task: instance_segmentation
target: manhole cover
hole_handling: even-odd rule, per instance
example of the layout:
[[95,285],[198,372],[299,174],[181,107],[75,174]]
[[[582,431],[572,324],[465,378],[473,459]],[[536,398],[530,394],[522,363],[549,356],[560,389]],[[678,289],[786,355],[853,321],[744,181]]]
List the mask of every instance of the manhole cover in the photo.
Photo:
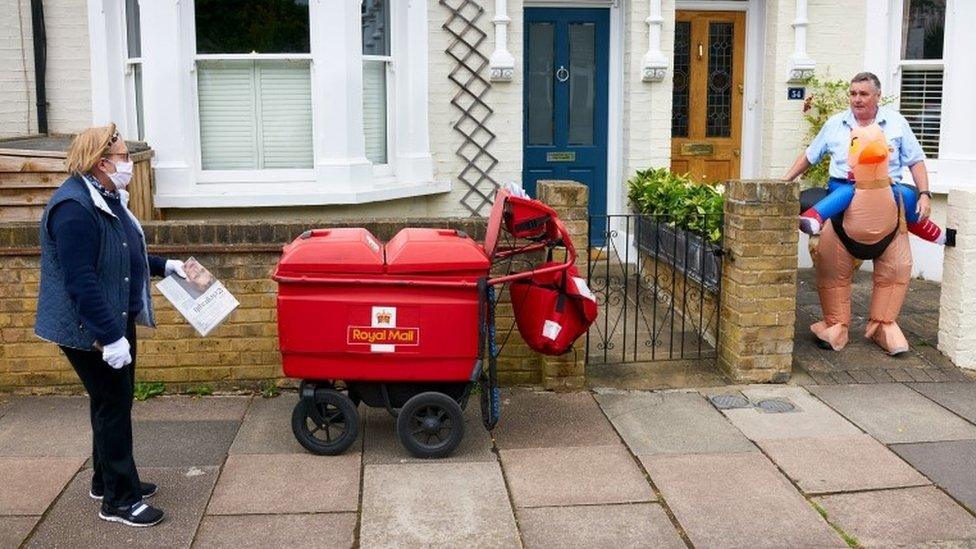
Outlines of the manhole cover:
[[781,400],[765,400],[758,402],[757,407],[766,412],[773,413],[781,413],[793,411],[795,408],[793,404],[789,402]]
[[713,396],[709,399],[716,408],[721,410],[726,409],[745,408],[750,406],[749,401],[741,395],[737,394],[729,394],[725,395],[717,395]]

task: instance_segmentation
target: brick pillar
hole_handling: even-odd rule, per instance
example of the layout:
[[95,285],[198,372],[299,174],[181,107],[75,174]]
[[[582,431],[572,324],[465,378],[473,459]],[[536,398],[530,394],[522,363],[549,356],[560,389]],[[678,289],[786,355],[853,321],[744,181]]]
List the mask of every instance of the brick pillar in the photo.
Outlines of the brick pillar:
[[952,190],[948,196],[947,227],[957,230],[956,247],[945,247],[939,319],[938,348],[960,368],[976,369],[976,338],[971,334],[976,333],[976,260],[976,191],[966,190]]
[[718,350],[720,368],[736,382],[787,382],[791,373],[795,317],[797,276],[797,241],[796,217],[799,210],[799,184],[772,180],[729,181],[726,185],[724,212],[724,248],[728,251],[723,262]]
[[[537,185],[538,199],[554,209],[566,227],[572,242],[578,253],[576,264],[582,276],[586,278],[588,254],[588,187],[572,181],[539,181]],[[559,356],[541,356],[542,383],[546,389],[558,391],[570,391],[583,389],[585,385],[585,338],[580,338],[569,352]],[[565,259],[554,256],[554,260]]]

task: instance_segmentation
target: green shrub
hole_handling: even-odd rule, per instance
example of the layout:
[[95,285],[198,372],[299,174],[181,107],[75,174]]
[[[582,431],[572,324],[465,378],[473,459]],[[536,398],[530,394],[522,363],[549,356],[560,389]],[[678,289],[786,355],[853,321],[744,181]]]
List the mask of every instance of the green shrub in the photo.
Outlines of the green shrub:
[[693,182],[687,175],[674,174],[667,168],[651,168],[637,173],[628,182],[628,199],[633,208],[639,213],[660,216],[666,219],[668,224],[702,235],[711,243],[718,243],[722,236],[724,186],[720,185],[715,186]]

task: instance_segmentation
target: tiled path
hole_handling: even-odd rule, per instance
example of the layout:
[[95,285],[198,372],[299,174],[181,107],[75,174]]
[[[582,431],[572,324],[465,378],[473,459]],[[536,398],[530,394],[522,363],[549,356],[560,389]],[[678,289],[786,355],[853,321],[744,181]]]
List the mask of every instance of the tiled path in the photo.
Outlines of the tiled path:
[[836,384],[947,381],[969,381],[974,379],[954,366],[937,348],[940,296],[940,284],[922,280],[912,280],[907,297],[899,318],[899,323],[909,341],[911,348],[908,354],[897,357],[888,357],[875,345],[863,337],[871,295],[871,273],[863,270],[856,273],[852,296],[852,322],[849,345],[841,352],[824,351],[817,347],[808,327],[821,318],[821,310],[815,284],[815,275],[813,269],[801,269],[799,273],[794,366],[810,375],[815,384]]
[[[271,399],[256,397],[164,397],[136,404],[136,458],[143,476],[161,487],[153,502],[167,511],[167,521],[149,530],[135,530],[96,519],[97,504],[87,497],[90,435],[86,397],[0,397],[0,547],[421,547],[844,547],[847,541],[869,547],[927,544],[956,547],[976,547],[976,383],[879,383],[811,386],[742,386],[666,392],[608,392],[561,394],[506,390],[501,422],[491,436],[481,427],[476,404],[467,409],[466,439],[456,456],[438,462],[409,459],[393,438],[393,420],[382,410],[365,410],[360,441],[342,457],[318,457],[303,452],[288,427],[294,392]],[[719,395],[743,397],[743,407],[719,410],[708,397]],[[789,402],[794,411],[769,414],[756,406],[768,400]]]

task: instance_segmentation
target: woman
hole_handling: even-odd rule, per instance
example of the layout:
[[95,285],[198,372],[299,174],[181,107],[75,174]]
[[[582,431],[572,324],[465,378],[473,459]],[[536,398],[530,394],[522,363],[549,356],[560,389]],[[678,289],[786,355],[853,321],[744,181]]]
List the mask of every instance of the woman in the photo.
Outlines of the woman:
[[132,526],[152,526],[164,519],[162,511],[142,502],[157,491],[154,484],[141,482],[133,459],[131,412],[133,400],[136,347],[136,324],[155,326],[150,293],[150,275],[165,276],[174,273],[184,277],[182,262],[148,255],[141,226],[127,208],[128,194],[125,189],[132,177],[133,166],[126,145],[113,124],[84,130],[72,141],[65,164],[71,175],[52,196],[41,219],[41,276],[35,332],[40,337],[59,345],[78,375],[90,397],[90,409],[93,438],[93,474],[90,496],[102,501],[99,517]]

